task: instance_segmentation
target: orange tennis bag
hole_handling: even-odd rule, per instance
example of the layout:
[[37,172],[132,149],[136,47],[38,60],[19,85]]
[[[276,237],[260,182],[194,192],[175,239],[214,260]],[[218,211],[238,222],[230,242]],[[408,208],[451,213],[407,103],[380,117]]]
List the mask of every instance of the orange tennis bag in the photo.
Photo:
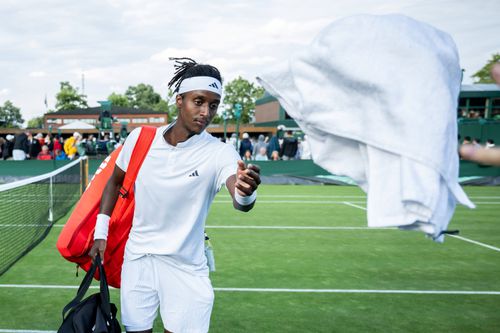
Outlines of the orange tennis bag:
[[[112,174],[115,167],[115,162],[121,150],[120,146],[104,160],[97,170],[60,234],[57,243],[57,247],[63,257],[68,260],[75,263],[86,271],[91,268],[92,262],[88,254],[93,244],[93,237],[102,194],[105,186]],[[134,148],[118,198],[109,223],[108,239],[104,257],[104,265],[108,284],[119,289],[121,280],[121,270],[125,247],[132,224],[135,205],[134,192],[134,185],[136,177],[155,136],[156,128],[144,126],[141,130],[138,140]]]

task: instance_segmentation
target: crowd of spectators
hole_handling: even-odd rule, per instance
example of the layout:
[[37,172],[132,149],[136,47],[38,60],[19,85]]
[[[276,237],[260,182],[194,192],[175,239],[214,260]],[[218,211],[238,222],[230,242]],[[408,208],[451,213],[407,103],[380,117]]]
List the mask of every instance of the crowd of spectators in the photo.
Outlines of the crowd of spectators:
[[486,143],[487,144],[483,145],[480,138],[472,138],[469,136],[465,136],[462,142],[463,145],[471,144],[473,147],[477,148],[481,148],[490,149],[495,147],[495,143],[493,139],[487,139]]
[[279,134],[269,137],[261,134],[257,137],[252,137],[247,133],[243,133],[241,141],[238,142],[236,133],[233,133],[231,137],[228,139],[227,143],[233,145],[241,157],[245,161],[250,161],[254,160],[258,161],[277,160],[290,160],[311,159],[310,147],[306,136],[302,137],[295,137],[292,131],[286,131],[283,136]]
[[110,138],[109,135],[104,135],[102,140],[98,140],[95,136],[91,134],[84,138],[79,132],[74,132],[72,136],[64,140],[60,135],[53,136],[49,134],[45,136],[41,133],[34,135],[29,131],[25,131],[16,135],[9,134],[4,137],[0,137],[0,156],[2,160],[71,160],[83,155],[107,155],[113,151],[116,145],[115,138]]
[[[34,135],[28,130],[16,135],[9,134],[4,137],[0,137],[0,157],[4,160],[71,160],[80,156],[107,155],[113,151],[117,144],[118,138],[112,138],[104,132],[100,141],[92,134],[84,137],[78,132],[74,132],[71,137],[64,139],[59,135],[53,136],[49,134],[45,136],[41,133]],[[236,132],[232,134],[227,143],[233,145],[243,160],[248,161],[287,160],[312,159],[307,136],[299,137],[294,136],[292,131],[278,131],[277,135],[267,136],[261,134],[256,137],[252,137],[247,133],[243,133],[241,141],[237,140]]]

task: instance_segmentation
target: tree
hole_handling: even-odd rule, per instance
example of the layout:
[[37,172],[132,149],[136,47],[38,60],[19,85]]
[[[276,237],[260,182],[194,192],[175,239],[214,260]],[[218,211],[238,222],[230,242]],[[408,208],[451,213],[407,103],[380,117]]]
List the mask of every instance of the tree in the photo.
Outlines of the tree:
[[28,119],[27,127],[30,128],[43,128],[43,124],[44,124],[43,120],[43,116],[39,116],[41,117],[36,117],[29,120]]
[[493,64],[500,62],[500,53],[497,53],[493,54],[490,60],[477,72],[470,77],[475,78],[475,82],[473,83],[495,83],[495,82],[491,76],[491,69]]
[[117,94],[113,92],[112,94],[108,96],[107,100],[111,102],[112,102],[112,106],[123,107],[130,107],[130,104],[128,99],[125,95],[119,94]]
[[167,97],[166,101],[167,105],[166,107],[169,119],[173,120],[177,118],[178,112],[174,96],[174,93],[170,88],[167,93]]
[[259,98],[263,96],[265,90],[261,87],[257,87],[253,84],[239,76],[239,77],[225,85],[224,89],[225,93],[224,102],[225,105],[231,107],[230,112],[231,118],[235,119],[233,112],[234,112],[234,105],[238,103],[242,105],[241,123],[246,123],[250,122],[254,113],[255,105],[255,101]]
[[3,106],[0,106],[0,122],[1,126],[9,128],[19,128],[24,121],[19,108],[13,105],[13,103],[9,100],[4,102]]
[[66,81],[67,82],[60,82],[60,90],[56,96],[56,111],[65,110],[74,110],[80,108],[86,108],[88,107],[86,99],[86,95],[80,94],[78,93],[78,89],[73,88],[70,83]]
[[136,86],[131,86],[126,90],[125,95],[129,102],[130,106],[136,108],[153,110],[156,105],[160,103],[161,99],[160,94],[156,93],[151,85],[141,83]]

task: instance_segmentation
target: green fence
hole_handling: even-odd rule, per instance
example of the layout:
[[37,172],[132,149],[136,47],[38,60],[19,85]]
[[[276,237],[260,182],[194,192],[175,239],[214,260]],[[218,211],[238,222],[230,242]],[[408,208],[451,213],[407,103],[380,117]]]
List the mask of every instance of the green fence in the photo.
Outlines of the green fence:
[[[264,176],[283,175],[296,176],[308,176],[329,175],[329,172],[318,166],[311,160],[298,160],[294,161],[254,161],[253,163],[258,164],[261,168],[261,174]],[[0,161],[0,177],[8,176],[21,178],[38,175],[52,171],[70,162],[68,161],[47,161],[30,160],[26,161]],[[460,177],[479,176],[491,176],[495,177],[500,176],[500,167],[483,166],[467,161],[460,161]],[[103,160],[89,159],[89,173],[93,174]]]
[[462,141],[466,136],[470,136],[473,140],[475,138],[479,138],[483,144],[489,139],[493,139],[496,145],[500,145],[500,120],[469,119],[461,119],[458,123],[458,130]]

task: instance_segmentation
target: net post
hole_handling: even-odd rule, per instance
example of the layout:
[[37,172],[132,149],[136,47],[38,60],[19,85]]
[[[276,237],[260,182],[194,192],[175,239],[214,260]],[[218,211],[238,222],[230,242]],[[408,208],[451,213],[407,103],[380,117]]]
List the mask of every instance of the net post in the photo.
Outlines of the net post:
[[89,164],[87,156],[83,156],[81,159],[80,168],[81,181],[80,188],[80,193],[83,194],[88,184]]

